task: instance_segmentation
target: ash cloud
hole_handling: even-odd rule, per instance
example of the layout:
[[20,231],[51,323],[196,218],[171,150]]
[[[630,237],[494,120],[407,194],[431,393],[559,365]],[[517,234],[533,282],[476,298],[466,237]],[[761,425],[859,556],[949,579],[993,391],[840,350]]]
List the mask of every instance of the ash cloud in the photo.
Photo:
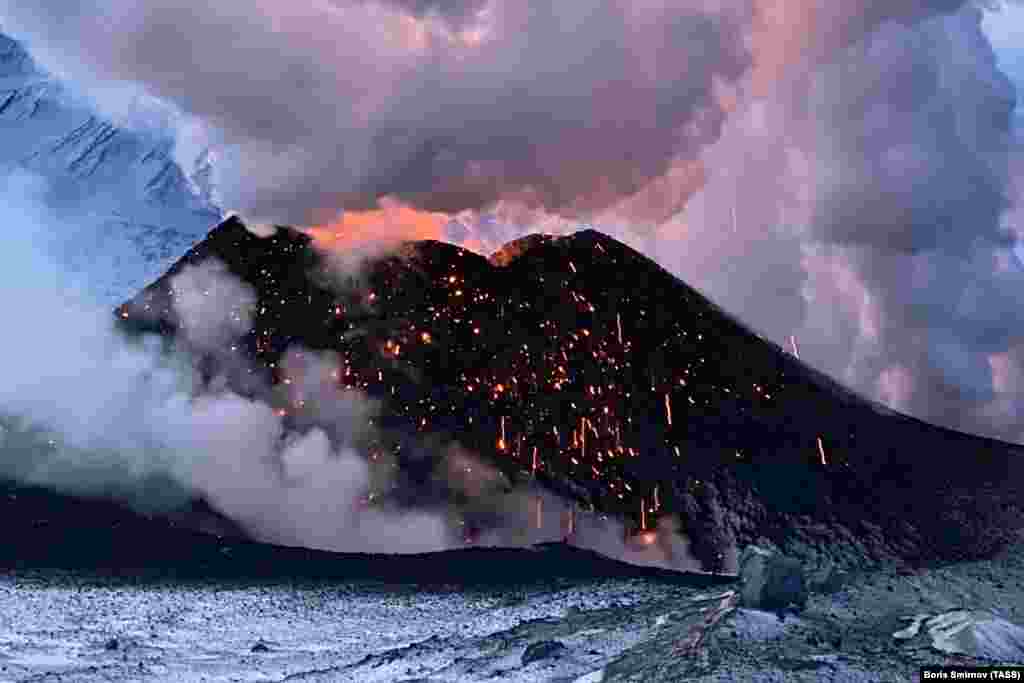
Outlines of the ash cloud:
[[716,84],[738,80],[750,63],[742,35],[750,10],[745,1],[641,4],[602,0],[577,3],[447,2],[419,0],[264,2],[181,3],[158,0],[146,2],[6,2],[0,3],[0,25],[27,43],[40,64],[79,83],[124,83],[175,107],[182,117],[180,149],[215,149],[214,178],[220,203],[258,222],[309,225],[333,219],[340,209],[367,209],[387,194],[417,208],[449,212],[481,208],[506,196],[523,197],[536,206],[571,214],[603,208],[664,173],[676,157],[692,158],[716,133],[725,115],[715,97]]
[[189,265],[173,278],[172,286],[174,311],[187,341],[193,347],[204,352],[218,352],[228,347],[251,328],[252,310],[257,298],[251,287],[232,277],[224,265],[216,261],[208,261],[198,265]]
[[[752,35],[753,67],[722,100],[727,115],[719,138],[700,153],[699,168],[659,188],[657,183],[591,217],[594,225],[647,254],[789,350],[797,346],[805,359],[872,397],[927,421],[1020,442],[1023,398],[1021,338],[1024,324],[1018,305],[1024,271],[1019,255],[1022,146],[1014,119],[1017,91],[1002,71],[981,24],[1001,21],[968,3],[795,3],[791,5],[763,2]],[[575,223],[506,199],[477,219],[479,240],[488,244],[530,232],[529,226],[561,235],[576,229]]]
[[[234,343],[249,329],[253,293],[216,261],[185,268],[172,279],[174,315],[182,330],[171,346],[155,338],[131,341],[115,329],[110,309],[83,296],[53,254],[62,247],[61,221],[44,208],[45,182],[17,172],[0,178],[0,217],[19,228],[8,233],[0,261],[0,302],[18,324],[0,340],[0,477],[80,495],[117,498],[150,512],[170,511],[199,496],[258,540],[347,552],[412,553],[461,547],[468,541],[485,545],[524,545],[563,538],[570,504],[540,489],[512,488],[500,472],[454,447],[440,460],[435,482],[462,501],[419,490],[397,477],[387,454],[372,455],[369,445],[378,406],[362,392],[340,386],[341,363],[335,354],[291,348],[279,364],[285,380],[272,388],[251,377],[251,396],[237,393],[222,372],[245,373],[244,362],[231,356]],[[576,542],[629,561],[679,568],[693,564],[684,554],[668,554],[659,547],[630,548],[617,522],[592,519],[581,513]],[[409,447],[428,450],[431,444],[412,443]],[[471,537],[466,521],[480,532]]]
[[[487,547],[513,547],[560,540],[627,563],[686,571],[700,571],[703,565],[691,554],[689,538],[680,532],[678,520],[667,517],[661,518],[657,529],[637,537],[631,534],[620,520],[585,508],[556,494],[531,480],[513,485],[503,473],[454,443],[439,463],[436,476],[466,501],[461,526],[467,538],[475,545]],[[736,572],[735,564],[726,561],[725,571]]]
[[[1017,93],[999,68],[981,27],[982,12],[968,7],[913,23],[888,22],[822,61],[797,69],[772,94],[744,102],[707,158],[716,174],[675,223],[687,239],[660,241],[658,255],[710,294],[788,348],[790,334],[798,338],[803,357],[871,396],[924,419],[969,431],[1016,440],[1021,439],[1017,406],[1024,390],[1014,379],[1024,321],[1016,306],[1024,274],[1014,250],[1019,234],[1012,223],[1019,191],[1013,168],[1020,163],[1019,133],[1011,123]],[[739,230],[732,235],[730,209],[739,213]],[[992,370],[994,362],[1003,370],[998,382]]]
[[0,178],[0,213],[5,224],[18,227],[6,233],[0,263],[0,300],[12,321],[0,341],[0,477],[50,487],[77,495],[115,497],[149,510],[172,509],[198,496],[260,538],[281,543],[353,551],[411,552],[443,549],[457,543],[441,510],[374,509],[363,504],[370,487],[387,487],[387,480],[372,479],[364,453],[356,449],[376,408],[362,393],[331,390],[330,375],[338,369],[332,359],[294,350],[284,364],[295,380],[288,385],[293,394],[279,397],[286,405],[309,404],[306,422],[288,430],[268,388],[254,399],[233,393],[220,376],[206,382],[196,370],[194,353],[215,353],[221,365],[232,340],[248,330],[247,306],[252,304],[251,291],[214,263],[184,270],[174,280],[176,313],[184,328],[180,348],[167,350],[158,339],[128,340],[115,329],[109,308],[85,297],[54,256],[62,245],[61,223],[45,207],[46,184],[36,177],[14,172]]
[[[823,0],[702,0],[680,4],[600,1],[550,4],[479,1],[225,2],[203,7],[166,2],[0,2],[0,24],[27,43],[44,66],[90,87],[103,107],[125,106],[113,93],[140,92],[178,112],[180,154],[212,147],[220,202],[257,221],[306,225],[332,221],[340,210],[375,208],[387,196],[407,206],[460,215],[444,229],[464,242],[501,242],[532,231],[567,232],[582,218],[645,252],[787,347],[794,335],[805,359],[902,410],[951,426],[1020,440],[1024,327],[1015,303],[1022,286],[1015,204],[1020,192],[1020,145],[1010,121],[1016,95],[996,63],[974,4],[957,0],[830,2]],[[310,436],[300,449],[321,453],[319,436]]]

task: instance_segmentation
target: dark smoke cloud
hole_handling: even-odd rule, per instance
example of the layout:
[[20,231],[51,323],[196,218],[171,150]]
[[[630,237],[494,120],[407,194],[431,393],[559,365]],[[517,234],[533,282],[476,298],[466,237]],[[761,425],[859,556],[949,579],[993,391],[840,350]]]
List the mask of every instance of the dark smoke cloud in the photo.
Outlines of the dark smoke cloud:
[[[1018,361],[1024,319],[1016,303],[1024,285],[1024,272],[1013,248],[1018,238],[1012,211],[1020,193],[1013,169],[1021,157],[1012,118],[1017,93],[1000,69],[980,27],[981,12],[968,6],[954,13],[934,16],[916,23],[886,22],[858,41],[791,72],[769,95],[746,99],[706,158],[713,173],[708,185],[691,201],[676,228],[687,236],[676,243],[663,238],[656,247],[658,256],[789,349],[791,335],[797,339],[802,357],[894,407],[946,425],[1019,440],[1017,414],[1022,394]],[[732,234],[732,211],[738,214],[739,234]]]
[[979,27],[980,13],[968,10],[953,17],[929,21],[913,29],[889,24],[846,52],[835,64],[822,69],[811,85],[815,105],[808,120],[813,137],[828,147],[814,151],[819,195],[812,220],[814,238],[827,242],[914,251],[938,248],[964,250],[979,241],[1010,246],[1010,235],[1000,227],[999,218],[1010,202],[1006,195],[1011,115],[1017,99],[1012,84],[996,68],[995,59]]
[[26,40],[43,64],[79,80],[136,82],[147,93],[176,106],[188,119],[203,122],[201,133],[217,150],[216,182],[222,203],[260,221],[311,224],[333,216],[339,208],[368,208],[385,194],[423,208],[450,211],[479,208],[506,195],[522,196],[541,207],[568,212],[600,208],[664,173],[675,156],[691,157],[716,135],[724,115],[714,95],[715,82],[735,81],[749,64],[742,37],[745,2],[637,3],[603,0],[574,3],[350,1],[180,3],[160,0],[139,3],[48,1],[40,3],[0,2],[0,20],[5,29]]
[[981,13],[969,7],[953,15],[931,19],[912,27],[885,26],[840,56],[835,64],[822,70],[811,87],[815,103],[807,137],[815,163],[810,170],[816,181],[808,238],[832,246],[832,256],[851,271],[862,289],[867,316],[858,326],[862,342],[847,372],[864,389],[892,393],[893,378],[911,376],[909,385],[897,380],[900,408],[945,424],[1019,439],[1019,426],[991,422],[983,408],[995,399],[990,357],[1016,345],[1024,334],[1024,319],[1016,303],[1024,285],[1024,274],[1012,250],[1016,238],[1001,218],[1011,205],[1010,160],[1015,145],[1011,119],[1017,93],[1000,70],[980,27]]
[[0,21],[6,30],[28,41],[41,63],[94,89],[103,84],[112,106],[122,106],[109,84],[116,81],[179,109],[182,154],[194,154],[210,145],[217,151],[215,178],[221,203],[257,221],[298,224],[324,223],[341,209],[366,209],[387,195],[417,207],[448,212],[483,208],[507,198],[570,217],[587,217],[662,180],[659,221],[680,207],[701,181],[680,184],[670,173],[716,139],[730,108],[728,90],[752,69],[763,87],[797,64],[823,59],[831,49],[856,41],[888,20],[911,22],[959,7],[959,0],[912,0],[836,3],[812,0],[697,0],[683,3],[592,0],[569,3],[525,3],[496,0],[323,0],[202,3],[44,0],[31,2],[0,1]]

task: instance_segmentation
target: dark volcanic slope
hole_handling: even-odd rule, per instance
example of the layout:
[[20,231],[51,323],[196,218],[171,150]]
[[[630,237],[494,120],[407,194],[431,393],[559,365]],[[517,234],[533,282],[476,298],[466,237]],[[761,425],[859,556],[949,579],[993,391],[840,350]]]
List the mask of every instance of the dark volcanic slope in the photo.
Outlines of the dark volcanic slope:
[[[559,543],[542,544],[528,549],[467,548],[437,553],[406,555],[383,555],[334,553],[243,541],[234,534],[221,536],[209,527],[206,533],[194,531],[196,516],[187,512],[176,517],[142,515],[122,505],[106,501],[73,499],[41,488],[0,486],[0,514],[4,520],[4,543],[0,545],[0,570],[59,569],[146,579],[204,579],[214,577],[241,580],[333,579],[427,585],[494,586],[576,579],[632,577],[703,587],[729,584],[731,577],[636,567]],[[222,520],[209,518],[220,526]]]
[[[338,351],[347,366],[342,380],[384,400],[383,429],[392,433],[430,433],[474,449],[515,478],[535,476],[598,510],[625,514],[635,528],[653,526],[660,515],[678,514],[696,552],[711,570],[720,566],[723,547],[765,537],[799,555],[824,555],[847,565],[895,557],[915,562],[960,558],[991,552],[1020,525],[1019,494],[1024,449],[933,427],[864,401],[741,326],[695,291],[638,253],[593,230],[558,239],[536,236],[511,244],[490,260],[450,245],[431,241],[406,245],[401,254],[375,262],[361,281],[330,285],[321,273],[322,261],[306,236],[286,229],[269,239],[256,238],[233,218],[217,227],[162,278],[117,311],[128,329],[172,334],[176,328],[168,280],[187,264],[215,258],[256,289],[255,325],[240,349],[279,382],[278,360],[289,346]],[[431,465],[395,452],[410,481],[425,477]],[[299,421],[301,406],[280,405]]]

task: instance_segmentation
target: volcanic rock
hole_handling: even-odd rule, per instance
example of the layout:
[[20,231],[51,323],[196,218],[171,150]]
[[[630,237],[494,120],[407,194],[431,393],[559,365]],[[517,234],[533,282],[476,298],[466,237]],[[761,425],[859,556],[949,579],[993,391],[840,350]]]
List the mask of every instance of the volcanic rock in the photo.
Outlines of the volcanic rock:
[[563,651],[567,649],[565,645],[560,642],[547,640],[533,643],[527,647],[522,656],[521,660],[523,667],[535,661],[556,656]]
[[809,591],[825,594],[832,594],[841,590],[848,578],[847,572],[844,571],[831,562],[826,562],[811,572],[807,573],[806,577],[807,587]]
[[934,615],[923,614],[905,618],[909,625],[892,635],[899,640],[908,641],[917,637],[922,625],[926,627],[933,649],[951,655],[961,655],[1005,663],[1024,664],[1024,629],[988,611],[961,609]]
[[[728,569],[732,550],[764,539],[808,566],[864,567],[897,560],[917,564],[985,556],[1002,547],[1021,527],[1024,448],[929,425],[859,397],[740,324],[692,288],[637,252],[591,229],[566,237],[537,236],[519,241],[488,260],[467,250],[435,241],[416,242],[370,261],[361,272],[338,273],[307,235],[283,227],[270,238],[258,238],[235,217],[219,225],[157,281],[116,310],[117,321],[130,333],[155,333],[184,346],[170,281],[185,268],[214,258],[253,289],[252,325],[227,368],[197,351],[197,365],[205,374],[224,373],[234,390],[275,403],[295,429],[309,424],[302,407],[289,401],[281,362],[288,348],[337,354],[344,370],[339,382],[380,400],[383,411],[368,449],[401,475],[395,488],[376,497],[398,504],[459,495],[432,478],[437,462],[409,443],[458,444],[499,469],[510,483],[534,480],[579,502],[580,510],[619,516],[636,532],[656,528],[661,518],[674,518],[707,570]],[[467,524],[487,527],[487,513],[466,510]]]
[[740,595],[742,607],[767,610],[781,610],[793,605],[804,607],[808,598],[803,569],[798,561],[755,546],[747,546],[740,559],[740,573],[742,584]]

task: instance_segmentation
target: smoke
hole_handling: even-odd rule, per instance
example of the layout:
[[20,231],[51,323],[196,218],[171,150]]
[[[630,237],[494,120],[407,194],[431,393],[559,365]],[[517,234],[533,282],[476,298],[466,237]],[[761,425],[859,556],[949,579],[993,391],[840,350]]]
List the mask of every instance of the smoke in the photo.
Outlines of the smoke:
[[[791,334],[799,340],[802,357],[865,393],[922,418],[974,432],[1020,440],[1018,350],[1023,321],[1016,305],[1024,274],[1014,248],[1018,238],[1013,208],[1019,193],[1013,169],[1021,157],[1011,118],[1016,99],[1014,87],[1001,72],[981,27],[982,12],[967,7],[910,24],[888,22],[825,59],[793,71],[771,94],[744,100],[705,159],[714,171],[708,183],[663,233],[685,233],[685,238],[658,240],[657,259],[699,286],[720,303],[786,346]],[[1002,367],[998,382],[992,370],[993,355]]]
[[104,97],[110,91],[139,93],[170,106],[179,115],[180,150],[215,149],[215,183],[220,203],[257,222],[310,225],[332,221],[341,209],[371,209],[386,195],[421,209],[449,212],[482,208],[510,195],[567,215],[606,207],[665,173],[676,158],[691,158],[715,136],[724,116],[716,94],[721,85],[738,79],[750,63],[742,35],[753,11],[743,0],[691,3],[630,3],[617,0],[590,0],[578,3],[448,2],[377,0],[230,1],[213,4],[154,1],[143,2],[0,2],[0,19],[5,31],[25,41],[41,65],[91,91],[100,104],[121,113],[126,96]]
[[[924,419],[972,432],[1020,441],[1024,393],[1021,337],[1024,321],[1017,305],[1024,277],[1018,246],[1023,150],[1012,119],[1017,95],[988,42],[982,22],[997,26],[1001,18],[962,4],[765,3],[758,3],[751,35],[752,70],[717,96],[726,115],[719,137],[693,162],[675,161],[673,171],[589,217],[593,225],[647,254],[788,349],[795,338],[804,358],[867,395]],[[474,217],[478,239],[488,245],[529,232],[529,225],[560,235],[576,228],[572,222],[512,198]]]
[[[633,564],[692,571],[701,571],[701,563],[689,552],[689,541],[679,530],[677,521],[667,516],[660,520],[658,527],[638,537],[628,532],[620,520],[585,508],[532,482],[513,485],[503,473],[456,445],[450,446],[438,466],[437,476],[464,500],[462,527],[468,540],[477,546],[513,547],[565,539],[575,546],[589,549],[608,557]],[[727,565],[726,571],[735,571],[735,565]]]
[[157,339],[130,342],[115,330],[109,309],[86,298],[56,263],[53,252],[61,247],[62,226],[43,208],[46,186],[40,179],[18,173],[3,177],[0,193],[5,236],[0,275],[3,306],[11,322],[0,341],[0,419],[3,423],[0,476],[89,496],[115,496],[147,508],[174,507],[199,496],[259,538],[289,544],[356,551],[409,552],[444,549],[454,542],[445,517],[437,512],[370,508],[361,503],[372,486],[386,486],[379,476],[373,481],[365,458],[354,450],[375,408],[362,394],[329,390],[327,376],[337,368],[330,360],[294,351],[285,365],[295,378],[291,386],[302,398],[286,397],[309,404],[308,423],[290,432],[269,398],[258,400],[233,394],[222,380],[205,383],[193,369],[193,353],[215,350],[221,354],[248,329],[252,293],[220,266],[210,263],[185,269],[173,279],[175,314],[182,324],[181,350],[168,352]]
[[[117,120],[131,122],[141,102],[174,124],[184,168],[203,150],[212,149],[217,199],[259,223],[315,225],[314,238],[348,256],[411,237],[440,237],[485,250],[532,231],[567,233],[584,220],[641,250],[780,343],[798,338],[803,358],[893,406],[942,424],[1019,440],[1024,394],[1024,322],[1016,304],[1024,276],[1015,248],[1020,236],[1015,205],[1024,169],[1012,117],[1016,96],[982,31],[982,11],[962,0],[799,0],[693,0],[683,3],[372,0],[193,4],[0,0],[0,24],[27,44],[41,65],[76,83]],[[323,410],[296,442],[285,437],[270,405],[227,394],[181,399],[206,390],[171,360],[115,341],[100,318],[69,307],[72,298],[44,283],[41,293],[12,302],[26,322],[37,308],[59,312],[27,336],[0,342],[13,379],[0,392],[2,410],[54,426],[76,447],[148,454],[115,462],[132,472],[169,471],[188,489],[203,485],[165,453],[218,453],[202,463],[210,497],[274,539],[300,534],[321,497],[282,494],[280,477],[316,488],[318,479],[300,473],[323,466],[325,477],[365,482],[362,457],[341,435],[363,431],[369,404],[309,390]],[[245,327],[245,291],[212,269],[183,275],[182,315],[191,345],[220,347]],[[179,410],[185,445],[152,428],[153,405]],[[230,481],[234,453],[263,455],[244,460],[251,487],[272,505],[239,494]],[[509,493],[498,518],[530,517],[532,496]],[[85,330],[73,350],[44,327],[57,319]],[[12,203],[17,221],[46,225],[31,205]],[[234,312],[208,297],[219,286],[241,305]],[[25,249],[53,243],[59,231],[39,230]],[[352,535],[313,525],[314,543]],[[278,505],[296,512],[275,522],[271,511]],[[2,291],[22,291],[37,274]],[[325,500],[331,518],[349,519]],[[436,518],[415,522],[434,529]]]
[[[53,229],[41,204],[46,185],[37,178],[15,173],[0,179],[5,235],[0,278],[4,306],[10,316],[7,331],[0,339],[3,381],[0,385],[0,412],[8,422],[7,449],[1,463],[4,473],[100,492],[119,481],[140,480],[163,467],[158,454],[150,447],[144,425],[149,401],[187,389],[191,378],[146,349],[118,343],[110,329],[110,315],[80,295],[80,291],[55,264],[54,252],[61,247],[60,232]],[[36,457],[22,457],[10,443],[22,430],[46,429],[58,424],[64,448]],[[131,458],[119,457],[126,449],[135,452]],[[45,437],[44,444],[51,447],[57,441]]]
[[[436,511],[417,511],[369,507],[367,497],[373,481],[366,457],[349,447],[336,448],[322,428],[285,434],[280,417],[268,405],[229,394],[199,397],[177,421],[169,418],[167,439],[177,452],[199,455],[180,474],[194,491],[201,492],[211,505],[244,527],[258,539],[283,544],[342,551],[403,553],[435,551],[452,547],[456,542],[444,517]],[[341,426],[338,421],[330,425],[335,431]]]
[[220,203],[258,222],[309,225],[332,221],[341,209],[374,209],[385,195],[421,209],[449,212],[484,208],[509,197],[566,216],[583,217],[608,208],[640,192],[677,197],[660,207],[664,218],[699,184],[673,178],[680,168],[691,168],[704,146],[715,140],[736,99],[735,85],[749,73],[756,93],[770,90],[796,64],[812,63],[833,48],[856,40],[887,20],[911,21],[960,6],[960,0],[836,3],[813,0],[693,0],[683,3],[594,0],[572,3],[524,3],[490,0],[458,2],[386,0],[325,0],[200,3],[49,0],[31,3],[8,0],[0,4],[0,20],[7,31],[27,42],[39,63],[80,86],[120,121],[136,117],[141,102],[177,122],[180,153],[191,157],[212,146],[216,153],[215,182]]
[[208,261],[198,265],[189,265],[173,278],[171,283],[174,311],[187,341],[193,348],[205,352],[218,352],[228,347],[251,328],[251,310],[257,300],[251,287],[231,277],[224,265],[216,261]]
[[[45,207],[46,185],[41,179],[17,172],[4,177],[0,189],[3,222],[9,226],[0,271],[1,304],[19,324],[0,339],[0,477],[81,495],[119,498],[148,511],[167,511],[200,497],[258,539],[276,543],[350,552],[411,553],[461,547],[468,541],[484,545],[522,545],[565,538],[570,503],[532,486],[513,488],[504,476],[454,445],[440,458],[435,480],[448,495],[434,498],[396,477],[393,461],[369,447],[379,405],[361,392],[340,386],[340,360],[332,353],[290,348],[279,365],[284,381],[273,388],[250,376],[253,397],[235,394],[224,373],[247,371],[237,350],[250,325],[254,293],[215,260],[187,266],[172,278],[173,314],[181,329],[172,345],[155,338],[132,341],[116,331],[109,308],[84,297],[53,255],[63,247],[61,226]],[[580,512],[575,542],[630,561],[676,568],[690,567],[684,553],[668,554],[658,547],[630,548],[616,522],[592,520]],[[428,451],[431,444],[413,444]]]

